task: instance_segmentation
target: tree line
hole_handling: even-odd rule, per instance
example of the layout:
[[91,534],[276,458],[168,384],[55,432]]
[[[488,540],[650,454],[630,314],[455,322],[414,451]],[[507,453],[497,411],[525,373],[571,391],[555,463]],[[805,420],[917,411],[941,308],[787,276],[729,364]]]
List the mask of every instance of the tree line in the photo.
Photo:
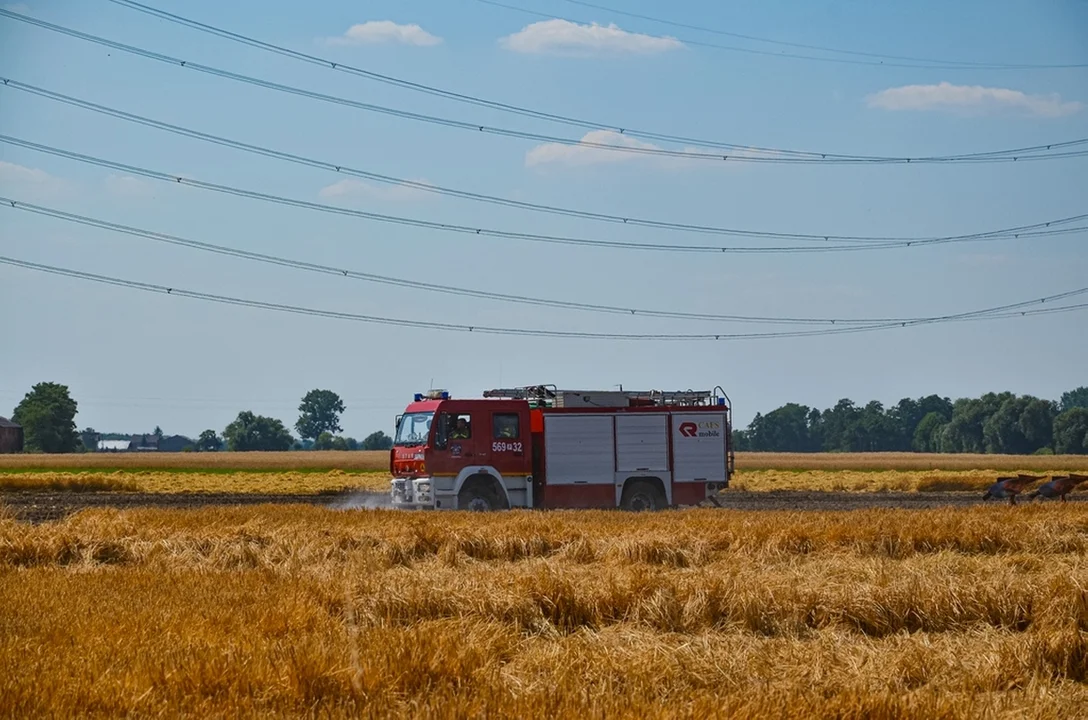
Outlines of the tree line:
[[[734,448],[738,451],[814,452],[856,452],[899,451],[910,452],[1031,454],[1035,453],[1088,454],[1088,386],[1065,392],[1058,401],[1005,392],[954,400],[936,395],[916,399],[905,398],[887,409],[878,400],[860,406],[845,398],[826,411],[791,402],[766,414],[757,414],[747,428],[733,431]],[[334,391],[314,388],[301,399],[295,437],[281,420],[244,410],[223,431],[205,430],[185,448],[196,451],[284,451],[294,449],[337,450],[389,450],[393,440],[380,430],[360,441],[341,435],[340,417],[347,407]],[[11,419],[23,426],[26,452],[64,453],[95,450],[97,434],[90,428],[78,433],[74,420],[78,406],[65,385],[45,381],[34,386],[15,409]],[[163,437],[160,427],[152,435]]]
[[301,450],[389,450],[392,446],[393,440],[382,431],[373,432],[360,443],[354,438],[341,435],[340,417],[347,408],[337,393],[326,389],[313,389],[303,397],[299,406],[299,417],[294,426],[300,437],[296,440],[280,419],[258,415],[250,411],[242,411],[224,430],[221,437],[213,430],[204,430],[195,444],[198,451],[272,451]]
[[1064,394],[1056,401],[1008,392],[986,394],[978,398],[951,399],[934,395],[916,399],[905,398],[887,409],[877,400],[860,406],[848,399],[841,399],[831,408],[822,410],[791,402],[766,414],[757,414],[747,428],[734,431],[734,448],[739,451],[816,452],[865,452],[890,451],[940,453],[1056,454],[1088,454],[1088,387],[1080,387]]
[[[340,417],[346,408],[340,397],[330,390],[316,389],[305,394],[299,406],[299,417],[294,426],[299,436],[295,438],[281,420],[256,414],[247,410],[243,411],[220,433],[208,428],[182,448],[188,451],[222,451],[353,450],[389,450],[392,446],[392,438],[380,431],[369,434],[363,441],[341,435]],[[12,420],[23,427],[25,452],[64,453],[96,451],[98,439],[129,439],[128,435],[115,433],[99,434],[92,427],[77,432],[75,420],[78,405],[66,385],[52,382],[35,384],[13,411]],[[157,427],[149,436],[162,440],[164,433]]]

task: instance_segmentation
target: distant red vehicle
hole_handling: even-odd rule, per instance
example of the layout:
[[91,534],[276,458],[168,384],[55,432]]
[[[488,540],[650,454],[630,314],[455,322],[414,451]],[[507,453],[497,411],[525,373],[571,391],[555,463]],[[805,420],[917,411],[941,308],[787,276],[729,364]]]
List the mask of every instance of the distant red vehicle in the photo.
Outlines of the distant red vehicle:
[[715,500],[718,492],[728,486],[734,470],[731,403],[719,387],[713,391],[561,391],[550,385],[485,391],[481,399],[457,399],[440,390],[418,395],[399,418],[390,457],[392,504],[401,508],[493,510],[515,508],[622,508],[630,510],[651,510]]

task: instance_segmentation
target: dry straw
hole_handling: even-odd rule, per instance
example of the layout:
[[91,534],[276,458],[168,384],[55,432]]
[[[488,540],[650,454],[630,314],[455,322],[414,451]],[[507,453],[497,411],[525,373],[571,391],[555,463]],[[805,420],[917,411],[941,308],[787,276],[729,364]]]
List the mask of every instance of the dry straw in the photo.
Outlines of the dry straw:
[[1076,717],[1088,701],[1088,506],[1051,504],[950,510],[777,513],[704,510],[635,515],[617,512],[515,512],[487,515],[325,510],[301,505],[182,511],[90,511],[37,527],[0,518],[0,717],[140,715],[390,717],[830,717],[847,718]]

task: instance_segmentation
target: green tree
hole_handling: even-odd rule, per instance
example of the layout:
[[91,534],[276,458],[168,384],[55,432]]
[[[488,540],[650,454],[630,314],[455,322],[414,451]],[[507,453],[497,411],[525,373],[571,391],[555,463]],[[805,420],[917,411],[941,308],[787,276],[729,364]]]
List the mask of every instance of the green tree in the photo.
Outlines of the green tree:
[[911,449],[917,452],[930,453],[939,452],[941,435],[947,423],[946,419],[939,411],[933,411],[926,414],[918,423],[913,434]]
[[68,386],[50,382],[35,384],[15,409],[12,416],[13,421],[23,426],[24,446],[27,451],[49,453],[70,453],[76,450],[80,441],[74,420],[77,410],[77,402],[70,397]]
[[328,390],[314,389],[307,393],[303,398],[299,407],[300,416],[295,427],[303,439],[317,439],[324,431],[332,434],[342,431],[339,421],[341,414],[345,411],[345,407],[340,397],[334,392]]
[[286,451],[292,446],[293,439],[281,421],[277,419],[256,415],[250,411],[241,411],[236,420],[225,428],[223,436],[230,451]]
[[97,449],[99,439],[99,435],[93,428],[89,427],[80,432],[80,438],[81,444],[85,451],[90,452],[95,452]]
[[997,411],[985,418],[983,425],[983,450],[988,453],[1019,454],[1024,453],[1024,443],[1022,435],[1019,431],[1017,424],[1026,402],[1017,398],[1009,398],[998,407]]
[[932,413],[937,415],[945,423],[951,418],[953,410],[953,404],[951,400],[937,395],[930,395],[918,399],[904,398],[894,407],[889,409],[887,414],[894,427],[894,438],[892,442],[892,446],[886,449],[905,451],[914,449],[914,442],[917,429],[923,418]]
[[360,445],[359,441],[354,438],[350,436],[346,438],[346,449],[350,451],[356,451],[360,449]]
[[[1005,392],[999,394],[989,393],[977,399],[959,399],[954,403],[952,417],[942,437],[942,452],[973,453],[982,453],[986,451],[986,444],[984,426],[991,416],[995,414],[1006,400],[1014,397],[1012,393]],[[999,435],[998,430],[999,425],[995,424],[990,436],[996,439]]]
[[201,433],[196,444],[197,451],[208,452],[216,452],[221,450],[223,446],[223,441],[214,430],[208,429]]
[[870,401],[861,411],[858,417],[858,450],[863,451],[884,451],[893,449],[897,442],[897,426],[893,418],[884,412],[883,405],[877,401]]
[[329,431],[324,431],[317,437],[313,444],[313,450],[320,451],[329,450],[333,449],[334,437]]
[[1018,421],[1018,428],[1026,443],[1026,452],[1034,453],[1041,449],[1053,446],[1053,425],[1057,412],[1057,404],[1051,401],[1037,398],[1030,398],[1022,411]]
[[1062,413],[1055,418],[1053,425],[1053,431],[1055,451],[1060,454],[1088,454],[1088,408],[1075,407]]
[[342,436],[337,436],[332,439],[331,449],[338,451],[346,451],[349,449],[347,439]]
[[863,441],[861,435],[859,423],[861,412],[852,400],[845,398],[838,401],[834,407],[821,414],[821,422],[823,441],[822,447],[826,451],[849,452],[859,451]]
[[1063,413],[1075,408],[1088,408],[1088,386],[1083,386],[1071,391],[1066,392],[1061,396],[1059,409]]
[[735,452],[745,452],[751,450],[748,433],[744,430],[737,428],[735,428],[732,433],[732,447]]
[[809,423],[810,408],[794,403],[789,403],[765,415],[757,413],[747,431],[747,442],[752,451],[810,452],[817,450],[818,446],[812,439]]
[[1005,399],[994,413],[987,418],[983,425],[984,445],[986,452],[1010,454],[1030,454],[1041,448],[1051,445],[1054,413],[1055,408],[1052,402],[1028,396],[1010,396]]
[[393,440],[382,431],[377,431],[367,436],[363,441],[361,446],[363,450],[373,451],[380,450],[388,450],[392,448],[393,444]]

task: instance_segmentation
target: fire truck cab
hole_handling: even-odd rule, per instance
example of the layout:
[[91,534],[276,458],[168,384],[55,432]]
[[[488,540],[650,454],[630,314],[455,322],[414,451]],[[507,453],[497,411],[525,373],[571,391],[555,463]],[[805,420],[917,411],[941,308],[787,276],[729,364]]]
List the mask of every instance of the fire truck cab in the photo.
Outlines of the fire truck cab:
[[392,505],[399,508],[493,510],[515,508],[616,508],[649,510],[714,501],[719,491],[728,487],[734,468],[731,403],[719,387],[712,391],[571,391],[543,385],[485,391],[481,399],[456,399],[443,390],[417,394],[398,419],[390,459]]

